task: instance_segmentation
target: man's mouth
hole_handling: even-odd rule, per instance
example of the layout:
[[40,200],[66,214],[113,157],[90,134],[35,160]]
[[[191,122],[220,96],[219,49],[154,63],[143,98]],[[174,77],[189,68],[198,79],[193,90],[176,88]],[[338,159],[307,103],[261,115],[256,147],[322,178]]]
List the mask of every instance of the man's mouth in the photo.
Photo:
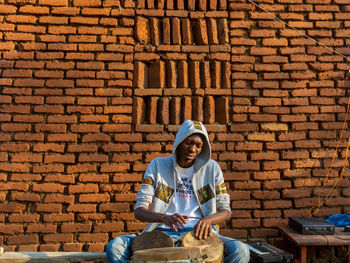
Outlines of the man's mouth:
[[189,154],[186,156],[186,159],[191,160],[195,159],[193,158],[195,157]]

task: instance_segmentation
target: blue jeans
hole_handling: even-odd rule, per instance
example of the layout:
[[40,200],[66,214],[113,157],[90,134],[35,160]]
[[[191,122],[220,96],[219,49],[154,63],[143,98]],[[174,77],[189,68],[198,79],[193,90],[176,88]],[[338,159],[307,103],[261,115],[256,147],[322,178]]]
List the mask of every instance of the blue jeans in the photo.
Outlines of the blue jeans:
[[[130,259],[131,255],[130,247],[133,239],[137,236],[135,234],[120,236],[112,240],[107,246],[106,250],[109,263],[115,263],[119,262],[123,263]],[[222,241],[224,245],[224,263],[248,263],[250,258],[249,250],[247,245],[240,241],[235,239],[218,235],[218,236]],[[184,237],[187,232],[192,230],[192,228],[184,228],[176,232],[170,230],[166,230],[156,229],[164,232],[170,236],[175,242]]]

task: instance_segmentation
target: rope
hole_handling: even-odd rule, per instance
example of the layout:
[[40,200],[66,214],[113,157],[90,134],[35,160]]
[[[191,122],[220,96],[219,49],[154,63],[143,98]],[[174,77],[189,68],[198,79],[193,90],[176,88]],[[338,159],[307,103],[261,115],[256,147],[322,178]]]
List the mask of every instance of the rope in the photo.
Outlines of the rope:
[[[279,18],[275,15],[262,7],[253,1],[251,0],[247,0],[251,3],[260,9],[272,16],[277,20],[281,22],[288,27],[294,30],[305,37],[324,47],[341,56],[350,62],[350,60],[348,57],[334,49],[324,44],[309,36],[305,34],[305,33],[290,25],[286,22]],[[349,71],[350,73],[350,70]]]
[[[336,155],[344,132],[349,113],[350,103],[350,97],[349,99],[347,109],[339,140],[338,140],[336,148],[334,152],[332,160],[330,166],[327,171],[325,179],[322,184],[319,196],[318,197],[318,203],[313,206],[307,211],[306,216],[310,217],[316,214],[319,210],[321,206],[327,203],[330,199],[334,197],[334,195],[340,184],[343,178],[346,166],[347,166],[350,146],[350,136],[348,139],[348,143],[347,147],[343,166],[340,175],[335,183],[324,198],[323,198],[321,202],[321,194],[327,181],[335,160]],[[347,61],[350,61],[348,57],[334,49],[307,35],[307,34],[290,25],[286,22],[279,18],[274,14],[265,9],[258,4],[251,0],[247,0],[252,4],[273,17],[281,23],[297,32],[301,35],[311,40],[317,44],[337,54],[342,57]]]

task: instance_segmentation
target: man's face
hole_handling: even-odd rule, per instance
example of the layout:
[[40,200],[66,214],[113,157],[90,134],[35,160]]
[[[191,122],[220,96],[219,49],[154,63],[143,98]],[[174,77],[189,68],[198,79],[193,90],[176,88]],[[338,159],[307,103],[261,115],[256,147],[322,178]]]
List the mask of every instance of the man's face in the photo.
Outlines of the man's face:
[[200,134],[192,134],[182,141],[180,145],[177,148],[177,162],[180,167],[186,168],[190,167],[201,152],[204,143]]

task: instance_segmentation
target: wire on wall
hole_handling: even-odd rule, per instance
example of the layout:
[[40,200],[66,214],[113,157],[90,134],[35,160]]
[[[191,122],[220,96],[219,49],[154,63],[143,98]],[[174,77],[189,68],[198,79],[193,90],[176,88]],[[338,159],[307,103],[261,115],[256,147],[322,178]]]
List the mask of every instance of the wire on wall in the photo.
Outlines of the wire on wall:
[[[321,189],[318,198],[318,202],[313,206],[306,212],[306,216],[311,217],[315,215],[319,212],[320,207],[326,203],[333,198],[344,176],[345,170],[348,163],[348,159],[350,144],[350,137],[348,138],[348,142],[346,150],[344,162],[341,170],[340,175],[337,180],[325,196],[321,199],[321,194],[328,180],[328,178],[333,167],[334,163],[343,134],[346,127],[346,123],[348,118],[350,105],[350,99],[349,97],[346,113],[341,131],[339,140],[338,140],[336,148],[334,152],[330,166],[327,171],[325,178],[322,183]],[[342,57],[347,61],[350,61],[350,59],[345,55],[332,48],[309,36],[305,33],[290,25],[286,22],[279,18],[274,14],[265,9],[255,2],[251,0],[247,0],[252,4],[282,23],[286,26],[297,32],[301,35],[311,40],[321,46],[333,52]],[[348,72],[350,73],[350,69]]]

